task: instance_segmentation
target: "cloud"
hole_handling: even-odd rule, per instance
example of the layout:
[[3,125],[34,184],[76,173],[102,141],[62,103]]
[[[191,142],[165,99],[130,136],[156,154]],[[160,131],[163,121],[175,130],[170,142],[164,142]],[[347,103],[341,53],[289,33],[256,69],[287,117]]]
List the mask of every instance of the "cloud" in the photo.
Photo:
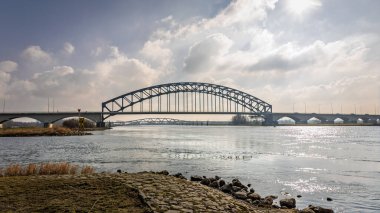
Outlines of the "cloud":
[[64,54],[69,55],[73,54],[75,50],[75,48],[71,43],[67,42],[65,42],[63,48],[63,50]]
[[165,47],[165,41],[161,40],[157,40],[153,41],[147,41],[144,45],[140,52],[145,59],[149,61],[152,66],[158,67],[158,69],[164,69],[168,70],[171,69],[172,57],[172,51],[168,48]]
[[11,79],[11,72],[17,70],[18,64],[15,62],[7,60],[8,61],[1,61],[0,64],[0,95],[4,97],[7,86],[8,83]]
[[22,53],[22,57],[28,61],[29,62],[40,65],[50,65],[53,61],[53,60],[50,54],[41,49],[41,47],[39,46],[28,46]]
[[209,36],[205,39],[197,43],[190,47],[188,55],[185,59],[183,71],[192,73],[199,72],[207,72],[215,64],[219,57],[221,57],[228,52],[229,48],[231,47],[233,42],[228,38],[224,35],[219,33],[220,34],[214,34]]

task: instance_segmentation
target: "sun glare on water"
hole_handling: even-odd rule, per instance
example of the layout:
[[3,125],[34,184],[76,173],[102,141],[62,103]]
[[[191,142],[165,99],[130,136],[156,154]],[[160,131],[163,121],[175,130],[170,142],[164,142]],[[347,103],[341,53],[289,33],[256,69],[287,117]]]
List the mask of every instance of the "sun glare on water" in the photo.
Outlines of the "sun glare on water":
[[322,5],[320,1],[321,0],[286,0],[286,10],[290,13],[297,16],[301,16],[306,14],[311,11],[316,9]]

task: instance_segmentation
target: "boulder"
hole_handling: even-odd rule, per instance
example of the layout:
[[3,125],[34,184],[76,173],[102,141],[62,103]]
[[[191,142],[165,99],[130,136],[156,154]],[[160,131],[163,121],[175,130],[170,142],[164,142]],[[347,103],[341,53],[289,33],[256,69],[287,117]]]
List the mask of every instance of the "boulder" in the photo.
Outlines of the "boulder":
[[219,186],[221,187],[225,185],[226,184],[224,180],[219,180]]
[[329,201],[333,201],[333,199],[329,197],[328,196],[326,200]]
[[232,184],[227,184],[223,185],[220,189],[221,191],[227,193],[231,193],[232,191]]
[[215,176],[216,181],[217,180],[218,180],[222,179],[218,176]]
[[293,198],[288,198],[280,200],[280,203],[281,207],[294,208],[296,207],[296,200]]
[[213,188],[219,188],[219,182],[215,180],[216,181],[211,182],[209,186]]
[[160,172],[156,172],[159,174],[165,175],[169,175],[169,172],[166,170],[164,170]]
[[300,210],[299,213],[315,213],[313,210],[309,208],[307,208]]
[[247,197],[253,201],[262,199],[261,198],[261,196],[259,194],[255,193],[250,193],[246,196],[249,196]]
[[309,208],[315,212],[316,213],[333,213],[335,212],[331,209],[329,209],[318,206],[316,207],[311,205],[307,208]]
[[303,196],[301,195],[297,195],[297,198],[301,198]]
[[274,200],[278,198],[278,196],[274,195],[270,195],[266,197],[270,197]]
[[267,206],[271,206],[273,204],[273,200],[272,197],[268,196],[267,197],[266,196],[262,202],[263,204]]
[[242,188],[237,186],[232,186],[232,190],[235,192],[241,191]]
[[255,191],[252,187],[249,191],[252,193],[256,192]]
[[118,168],[117,173],[121,173],[123,172],[119,169]]
[[172,176],[182,179],[186,179],[187,178],[183,176],[182,173],[177,173]]
[[203,180],[203,177],[196,175],[192,176],[190,178],[191,181],[199,181]]
[[237,192],[234,194],[235,198],[244,200],[247,199],[247,195],[246,192],[240,191],[238,192]]
[[201,180],[200,183],[204,185],[209,186],[210,184],[210,180],[207,178],[205,178]]

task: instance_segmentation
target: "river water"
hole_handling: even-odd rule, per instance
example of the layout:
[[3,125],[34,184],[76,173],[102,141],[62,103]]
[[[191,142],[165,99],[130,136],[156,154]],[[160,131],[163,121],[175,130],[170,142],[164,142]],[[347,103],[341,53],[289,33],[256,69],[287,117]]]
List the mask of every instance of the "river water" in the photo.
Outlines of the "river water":
[[[380,212],[380,127],[309,126],[265,127],[198,126],[132,126],[115,128],[111,130],[96,132],[91,136],[8,138],[0,138],[0,168],[13,163],[27,164],[34,162],[69,162],[94,166],[99,171],[115,171],[119,169],[130,172],[167,170],[172,173],[180,172],[187,176],[193,175],[220,176],[230,182],[233,178],[239,178],[243,184],[251,183],[254,189],[261,195],[277,195],[281,197],[303,195],[297,199],[297,208],[303,208],[310,204],[332,208],[337,212]],[[333,201],[327,202],[326,197],[331,197]]]

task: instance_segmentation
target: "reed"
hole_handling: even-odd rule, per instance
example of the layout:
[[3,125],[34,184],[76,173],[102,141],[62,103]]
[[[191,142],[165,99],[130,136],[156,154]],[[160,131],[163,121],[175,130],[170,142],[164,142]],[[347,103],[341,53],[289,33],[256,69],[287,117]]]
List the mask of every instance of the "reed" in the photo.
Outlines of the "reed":
[[[65,162],[57,163],[52,163],[48,162],[50,163],[46,163],[36,164],[32,163],[25,166],[22,166],[18,164],[12,164],[5,168],[0,168],[0,176],[21,176],[42,175],[64,175],[69,174],[73,175],[77,174],[79,170],[79,166],[77,165],[73,165],[69,163]],[[95,173],[95,169],[90,166],[85,166],[81,167],[80,174],[91,174]]]
[[28,165],[24,168],[23,175],[29,176],[32,175],[37,175],[38,171],[38,168],[36,164],[35,164],[32,163]]
[[89,166],[84,166],[81,171],[81,174],[93,174],[95,171],[93,167]]
[[22,167],[18,164],[14,164],[9,166],[5,169],[4,176],[18,176],[22,175]]

